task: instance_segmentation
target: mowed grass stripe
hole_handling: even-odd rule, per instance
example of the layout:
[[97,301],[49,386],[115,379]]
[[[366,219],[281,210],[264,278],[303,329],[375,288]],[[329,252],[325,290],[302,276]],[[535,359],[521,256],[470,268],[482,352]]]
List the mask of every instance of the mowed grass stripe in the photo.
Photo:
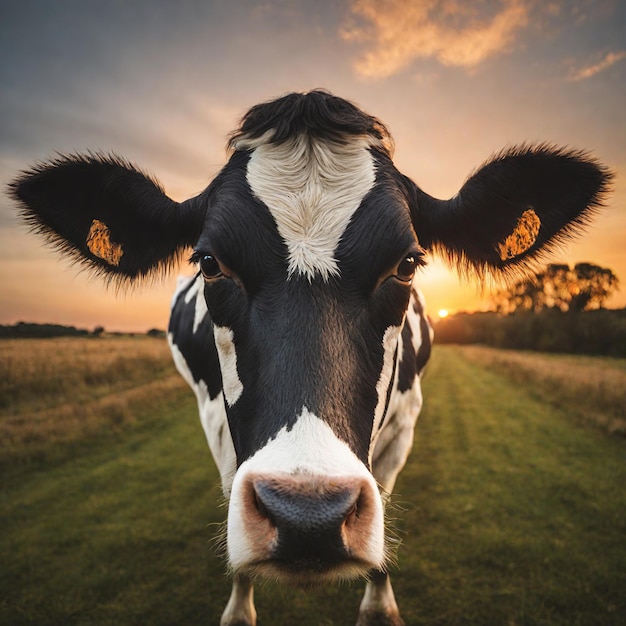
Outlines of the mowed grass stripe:
[[412,458],[396,486],[401,499],[411,502],[398,523],[407,535],[399,557],[404,598],[415,598],[402,606],[410,624],[626,624],[626,541],[626,499],[623,487],[626,482],[626,447],[622,439],[610,438],[572,422],[567,412],[532,398],[524,387],[466,358],[463,347],[437,346],[424,383],[426,403],[418,425]]
[[508,377],[538,399],[566,409],[570,418],[585,424],[594,425],[611,434],[626,435],[626,359],[566,355],[550,355],[523,351],[501,350],[479,346],[464,346],[461,351],[464,357]]
[[[404,544],[399,549],[399,570],[392,572],[396,595],[407,624],[626,624],[624,564],[626,560],[624,495],[626,448],[623,440],[571,422],[567,413],[529,396],[526,389],[487,366],[468,361],[461,348],[437,346],[424,383],[426,403],[417,427],[415,448],[396,489],[394,517]],[[198,419],[195,401],[190,391],[175,390],[168,397],[146,398],[133,419],[112,435],[104,431],[83,450],[73,444],[72,455],[51,463],[43,459],[5,468],[0,545],[1,624],[217,624],[230,589],[212,539],[225,514],[215,472]],[[354,623],[363,586],[362,582],[316,590],[289,590],[273,585],[262,585],[255,591],[260,625],[332,626]]]

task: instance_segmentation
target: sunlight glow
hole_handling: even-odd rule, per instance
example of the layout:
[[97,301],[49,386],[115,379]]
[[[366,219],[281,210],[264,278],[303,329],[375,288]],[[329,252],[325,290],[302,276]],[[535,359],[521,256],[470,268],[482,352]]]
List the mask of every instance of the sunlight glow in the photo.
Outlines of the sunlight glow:
[[448,310],[446,309],[440,309],[438,312],[438,316],[441,320],[442,319],[448,316],[449,314]]

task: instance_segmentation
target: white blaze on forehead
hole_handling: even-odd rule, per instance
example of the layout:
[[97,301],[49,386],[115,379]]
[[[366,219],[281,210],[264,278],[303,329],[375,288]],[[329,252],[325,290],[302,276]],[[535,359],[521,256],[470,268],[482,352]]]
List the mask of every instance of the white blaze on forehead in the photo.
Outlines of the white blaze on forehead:
[[[292,429],[283,427],[274,438],[241,465],[237,472],[233,483],[228,516],[228,551],[230,564],[235,569],[249,562],[250,555],[255,554],[255,547],[252,543],[244,523],[243,486],[250,475],[305,475],[328,478],[359,478],[369,482],[374,494],[379,490],[372,475],[344,441],[339,439],[328,424],[304,407]],[[382,500],[378,497],[375,503],[376,509],[368,543],[368,555],[372,563],[382,563],[384,559],[384,526]]]
[[247,166],[247,179],[252,191],[269,209],[289,252],[289,276],[295,273],[304,275],[311,281],[318,273],[325,280],[339,273],[335,253],[340,240],[352,216],[375,183],[375,170],[372,155],[368,148],[372,141],[365,137],[352,137],[344,144],[314,139],[303,134],[296,138],[280,144],[262,144],[253,151]]
[[229,328],[214,325],[214,337],[221,369],[224,396],[229,406],[233,406],[237,401],[243,391],[243,385],[240,380],[237,368],[237,358],[233,331]]

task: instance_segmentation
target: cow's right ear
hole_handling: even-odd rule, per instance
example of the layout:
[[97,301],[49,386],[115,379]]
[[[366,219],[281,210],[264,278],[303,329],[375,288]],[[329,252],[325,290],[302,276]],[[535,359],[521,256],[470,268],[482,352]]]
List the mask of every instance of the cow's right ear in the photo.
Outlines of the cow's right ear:
[[63,156],[48,163],[40,164],[18,176],[10,185],[10,193],[18,201],[22,219],[36,232],[43,235],[50,245],[99,273],[113,279],[134,279],[165,271],[178,260],[182,252],[197,241],[204,221],[204,207],[195,199],[178,203],[167,197],[158,183],[129,163],[115,156],[93,155]]

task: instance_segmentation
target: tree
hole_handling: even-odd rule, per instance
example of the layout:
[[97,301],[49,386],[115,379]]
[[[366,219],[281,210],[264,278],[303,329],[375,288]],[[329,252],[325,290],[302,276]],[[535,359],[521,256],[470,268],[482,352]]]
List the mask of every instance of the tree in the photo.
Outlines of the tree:
[[574,292],[570,301],[569,310],[579,311],[586,310],[593,310],[603,308],[604,303],[609,296],[619,289],[619,281],[617,277],[610,269],[600,267],[590,263],[578,263],[574,268],[575,275],[577,280]]
[[529,278],[517,282],[507,289],[500,290],[493,298],[498,312],[505,314],[520,310],[525,311],[539,312],[546,308],[554,308],[564,311],[578,311],[600,309],[608,298],[619,288],[619,280],[612,270],[589,263],[578,263],[573,268],[565,264],[549,264],[544,271],[537,273]]

